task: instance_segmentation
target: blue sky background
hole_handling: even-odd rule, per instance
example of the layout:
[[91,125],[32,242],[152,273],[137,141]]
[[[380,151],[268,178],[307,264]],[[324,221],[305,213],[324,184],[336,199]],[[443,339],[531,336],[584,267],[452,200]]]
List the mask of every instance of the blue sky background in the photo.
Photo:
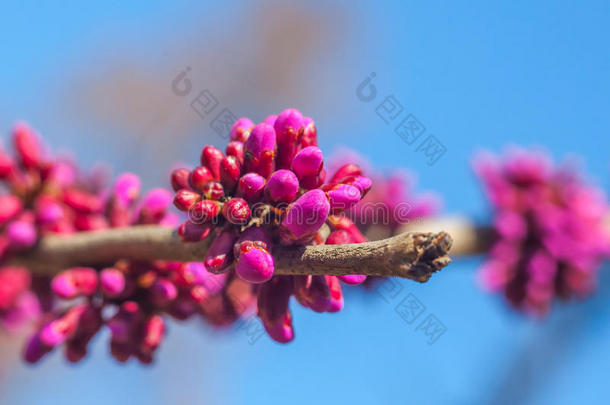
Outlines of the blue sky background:
[[[443,196],[446,211],[463,213],[482,220],[488,216],[487,205],[469,167],[469,160],[480,147],[498,151],[507,145],[543,146],[557,158],[577,156],[595,183],[608,190],[610,55],[608,50],[610,3],[604,1],[474,2],[367,2],[359,1],[262,3],[133,1],[86,5],[76,2],[4,2],[0,7],[0,127],[5,135],[15,119],[28,119],[54,148],[73,150],[85,167],[106,160],[118,170],[143,172],[147,186],[166,186],[165,174],[173,161],[194,161],[204,143],[224,143],[209,127],[210,119],[197,117],[185,99],[171,93],[171,80],[188,65],[195,90],[209,88],[233,113],[259,119],[293,105],[316,119],[322,149],[329,152],[343,144],[366,155],[375,165],[387,168],[408,167],[418,174],[420,190],[435,190]],[[527,320],[507,310],[502,301],[479,290],[473,278],[480,259],[475,258],[457,261],[423,286],[404,280],[401,297],[414,293],[448,330],[434,345],[428,345],[423,333],[405,322],[393,311],[398,301],[387,303],[374,293],[351,292],[341,313],[318,315],[293,306],[297,340],[284,347],[263,337],[251,346],[245,332],[215,333],[196,322],[174,323],[153,367],[116,364],[107,353],[107,334],[97,337],[87,360],[76,366],[67,365],[57,352],[34,369],[21,364],[15,351],[2,354],[7,365],[1,375],[0,402],[14,404],[106,404],[112,401],[153,404],[351,403],[551,404],[604,403],[609,391],[606,372],[610,359],[610,321],[607,316],[610,293],[610,277],[604,268],[599,294],[584,302],[558,306],[544,323]],[[391,94],[446,146],[447,152],[434,166],[427,166],[425,157],[403,141],[375,114],[375,105]],[[355,95],[357,85],[373,71],[379,98],[363,104]],[[296,40],[268,31],[280,19]],[[265,48],[265,41],[280,43]]]

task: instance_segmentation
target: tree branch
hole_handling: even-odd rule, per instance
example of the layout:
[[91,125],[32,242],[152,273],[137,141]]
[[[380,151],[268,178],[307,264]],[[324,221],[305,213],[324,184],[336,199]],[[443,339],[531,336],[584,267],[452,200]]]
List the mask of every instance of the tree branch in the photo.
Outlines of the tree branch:
[[[363,274],[374,276],[397,276],[424,282],[428,280],[433,272],[440,270],[451,261],[447,254],[453,241],[448,233],[407,232],[387,239],[359,244],[341,245],[325,245],[286,247],[277,247],[273,253],[276,263],[276,274],[290,275],[321,274],[332,275]],[[194,243],[183,243],[174,230],[158,226],[135,226],[91,232],[83,232],[71,235],[52,235],[44,237],[33,249],[11,259],[9,263],[23,265],[40,274],[55,274],[63,269],[76,266],[109,266],[120,259],[151,260],[200,261],[205,257],[213,238]]]

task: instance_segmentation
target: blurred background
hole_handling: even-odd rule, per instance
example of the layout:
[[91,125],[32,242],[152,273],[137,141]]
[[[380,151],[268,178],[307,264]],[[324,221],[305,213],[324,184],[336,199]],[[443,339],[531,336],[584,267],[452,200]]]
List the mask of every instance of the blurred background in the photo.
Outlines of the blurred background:
[[[418,174],[420,190],[434,190],[443,196],[446,213],[462,213],[483,221],[489,210],[469,165],[473,153],[482,147],[498,151],[507,145],[542,146],[558,158],[577,155],[594,182],[608,189],[610,61],[608,48],[610,1],[470,2],[443,2],[283,1],[267,0],[255,2],[104,2],[97,4],[37,1],[5,2],[0,5],[0,124],[4,140],[16,119],[28,120],[54,149],[70,150],[85,168],[106,161],[116,173],[128,170],[141,174],[147,186],[168,186],[168,170],[178,162],[195,162],[203,145],[223,146],[227,141],[210,126],[222,108],[257,121],[292,106],[315,119],[321,147],[327,154],[346,146],[368,157],[379,168],[408,168]],[[479,258],[459,260],[423,285],[401,280],[401,297],[412,292],[447,329],[433,345],[417,325],[404,322],[394,309],[400,300],[386,300],[374,291],[348,293],[345,309],[337,314],[316,314],[293,305],[297,339],[284,347],[264,336],[253,343],[244,330],[218,334],[197,322],[173,323],[152,367],[118,364],[107,354],[107,334],[96,338],[87,361],[69,366],[58,351],[34,368],[24,365],[19,358],[20,342],[1,337],[0,404],[103,404],[121,402],[156,404],[360,403],[545,404],[603,403],[610,390],[605,372],[610,361],[610,268],[602,269],[599,293],[584,302],[556,306],[550,317],[540,323],[511,312],[500,298],[483,293],[474,281]],[[404,142],[378,114],[377,106],[392,95],[404,109],[403,115],[412,114],[446,151],[433,165],[422,151]],[[191,102],[206,90],[219,104],[210,115],[195,111]],[[368,102],[357,96],[357,87],[372,74],[377,98]],[[174,82],[182,72],[190,85]]]

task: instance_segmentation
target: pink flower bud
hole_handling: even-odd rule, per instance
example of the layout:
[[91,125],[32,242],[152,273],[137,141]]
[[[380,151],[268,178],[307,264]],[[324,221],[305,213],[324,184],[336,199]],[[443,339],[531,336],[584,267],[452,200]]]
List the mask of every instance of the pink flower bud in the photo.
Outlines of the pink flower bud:
[[179,264],[180,265],[173,274],[172,280],[179,286],[191,286],[203,283],[208,273],[203,263],[199,262],[187,262]]
[[93,294],[97,287],[97,274],[94,268],[76,267],[61,272],[54,277],[51,283],[51,290],[59,297],[65,299],[71,299],[81,295],[87,296]]
[[232,141],[228,143],[226,147],[225,152],[227,156],[232,156],[236,157],[241,166],[244,162],[244,145],[242,142]]
[[277,143],[278,147],[277,158],[277,167],[280,169],[290,169],[292,161],[298,150],[298,146],[297,142],[299,135],[303,130],[303,116],[297,109],[288,109],[279,114],[274,124],[274,128],[277,135]]
[[249,219],[251,215],[251,212],[247,202],[241,198],[233,198],[225,203],[222,211],[224,216],[228,222],[237,225],[242,225],[246,223]]
[[300,139],[300,147],[303,148],[310,146],[318,146],[317,141],[317,132],[314,121],[308,117],[303,117],[303,126],[304,128],[303,133]]
[[343,307],[344,303],[341,286],[337,277],[333,276],[324,276],[328,284],[331,298],[329,308],[328,306],[327,311],[332,313],[340,311]]
[[322,183],[323,179],[320,178],[320,174],[322,170],[323,162],[323,158],[322,151],[317,147],[313,146],[309,146],[298,152],[292,161],[292,169],[296,174],[300,181],[302,187],[306,189],[311,189],[319,187]]
[[248,173],[243,176],[239,180],[236,192],[236,197],[243,197],[247,202],[251,203],[259,201],[262,195],[266,182],[265,178],[256,173]]
[[4,149],[0,148],[0,179],[6,179],[13,172],[15,164],[12,157],[7,153]]
[[22,207],[21,200],[17,197],[13,195],[4,195],[0,197],[0,225],[6,222],[17,215],[21,211]]
[[194,204],[189,211],[189,217],[190,221],[196,223],[201,224],[212,221],[220,214],[222,205],[221,203],[215,200],[203,200]]
[[269,125],[274,126],[278,116],[276,115],[269,115],[262,121],[265,123]]
[[193,223],[189,219],[180,225],[177,232],[179,237],[185,242],[197,242],[202,240],[206,238],[210,233],[214,226],[208,223],[202,224]]
[[145,354],[150,355],[161,343],[163,339],[165,329],[165,325],[162,317],[158,315],[153,315],[149,317],[144,326],[144,335],[143,340],[141,344],[140,350]]
[[171,184],[174,191],[177,191],[181,189],[186,189],[190,188],[189,177],[191,174],[188,169],[182,168],[174,170],[171,174]]
[[198,166],[191,171],[189,177],[189,183],[192,188],[198,192],[202,192],[207,184],[215,180],[212,171],[208,167],[204,166]]
[[274,261],[272,256],[267,250],[262,242],[257,242],[245,241],[240,244],[239,251],[239,255],[236,261],[236,272],[242,279],[251,283],[262,283],[268,281],[273,276],[274,270]]
[[232,228],[227,228],[220,233],[213,241],[204,260],[204,264],[207,270],[217,274],[226,271],[233,262],[233,246],[238,237]]
[[[329,221],[336,230],[342,230],[346,231],[349,235],[351,242],[342,242],[345,243],[362,243],[368,241],[364,235],[362,234],[354,223],[354,222],[345,216],[330,216]],[[331,244],[327,240],[326,244]]]
[[178,293],[176,286],[170,281],[166,279],[160,278],[155,281],[150,290],[151,297],[151,301],[157,306],[162,307],[168,304],[176,298]]
[[349,285],[358,285],[362,283],[367,279],[367,275],[339,275],[341,276],[337,276],[341,281]]
[[101,289],[105,296],[112,298],[119,296],[125,289],[126,282],[125,277],[121,271],[115,268],[106,268],[101,271],[100,276],[100,285]]
[[23,357],[25,361],[31,364],[35,363],[41,360],[48,352],[52,349],[42,343],[39,336],[39,333],[35,333],[27,342],[23,353]]
[[240,169],[240,164],[237,158],[233,156],[229,156],[222,159],[220,166],[220,181],[227,193],[231,193],[235,187],[240,177],[241,170]]
[[244,164],[246,170],[255,172],[266,178],[273,172],[275,164],[276,144],[276,135],[272,126],[264,123],[261,123],[255,126],[245,144],[245,149]]
[[6,233],[10,241],[11,247],[18,249],[26,249],[34,245],[37,239],[37,233],[32,220],[17,220],[7,224]]
[[280,169],[272,174],[269,179],[266,188],[267,194],[273,202],[289,202],[293,201],[298,192],[299,186],[299,181],[296,175],[291,170]]
[[295,296],[301,305],[309,308],[316,312],[325,312],[330,308],[331,302],[331,292],[325,276],[320,276],[309,275],[305,276],[295,276],[293,280],[294,282]]
[[15,125],[13,129],[13,140],[14,146],[22,165],[26,168],[37,168],[42,162],[42,147],[38,138],[34,132],[26,123],[20,122]]
[[76,188],[72,188],[64,191],[64,203],[76,211],[87,214],[102,212],[103,205],[101,200],[98,196]]
[[209,182],[204,186],[203,190],[203,194],[206,199],[217,200],[223,198],[225,194],[223,186],[217,182]]
[[294,339],[294,333],[292,325],[292,317],[288,307],[290,297],[293,291],[292,280],[287,277],[275,277],[266,283],[262,284],[258,294],[258,299],[257,303],[259,316],[269,336],[276,341],[282,343],[288,343]]
[[351,176],[343,179],[342,183],[355,186],[354,187],[358,188],[363,198],[367,194],[370,189],[372,185],[372,182],[370,178],[363,176]]
[[220,163],[224,157],[223,153],[218,149],[212,146],[207,145],[203,149],[201,155],[201,165],[209,168],[213,175],[215,180],[218,181],[220,178]]
[[167,190],[159,188],[155,188],[150,191],[143,197],[139,214],[138,224],[157,224],[165,215],[172,201],[171,193]]
[[296,240],[312,236],[316,233],[326,220],[330,211],[330,205],[324,192],[318,189],[314,189],[307,192],[289,206],[288,210],[282,222],[284,232],[283,237],[292,240]]
[[361,197],[361,194],[357,187],[345,184],[337,184],[330,187],[327,193],[331,209],[331,213],[334,215],[350,208],[360,201]]
[[342,183],[345,178],[353,176],[358,176],[362,175],[362,171],[360,167],[355,164],[349,163],[340,167],[335,173],[330,180],[328,184]]
[[242,117],[237,120],[233,125],[230,132],[230,137],[231,141],[246,142],[254,125],[254,124],[249,118]]
[[136,175],[132,173],[122,173],[117,179],[115,183],[113,191],[115,200],[116,199],[119,201],[123,207],[129,207],[139,196],[141,187],[141,183],[140,178]]
[[74,220],[74,226],[77,230],[82,231],[89,231],[100,230],[109,228],[108,222],[105,216],[100,214],[77,214]]

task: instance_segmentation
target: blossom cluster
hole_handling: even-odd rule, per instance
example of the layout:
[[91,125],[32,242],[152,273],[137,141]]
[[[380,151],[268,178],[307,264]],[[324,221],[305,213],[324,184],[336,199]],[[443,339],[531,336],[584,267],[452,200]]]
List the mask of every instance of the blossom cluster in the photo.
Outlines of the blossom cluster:
[[233,274],[256,288],[258,314],[271,338],[279,342],[289,342],[294,338],[289,302],[291,295],[302,305],[317,312],[336,312],[343,307],[343,299],[340,281],[350,284],[362,283],[366,276],[276,276],[272,250],[275,245],[293,245],[345,243],[358,243],[366,240],[351,220],[340,214],[358,203],[371,187],[371,180],[363,175],[360,167],[349,163],[339,167],[330,177],[325,174],[322,151],[317,147],[317,130],[312,119],[304,116],[297,109],[286,109],[278,115],[272,115],[256,125],[248,118],[240,118],[234,123],[224,152],[212,146],[205,146],[201,154],[200,165],[191,170],[179,168],[172,173],[171,180],[175,192],[174,203],[177,208],[188,213],[188,219],[177,229],[184,242],[193,242],[208,238],[214,238],[203,262],[208,272],[215,274]]
[[601,261],[608,255],[609,236],[604,227],[604,220],[608,207],[602,191],[581,181],[576,171],[566,166],[556,167],[544,154],[515,150],[503,158],[489,154],[482,154],[475,159],[474,168],[484,185],[486,193],[495,210],[493,225],[496,237],[480,273],[483,284],[492,291],[501,291],[514,307],[535,316],[542,316],[548,312],[554,299],[583,298],[595,288],[597,271]]
[[134,174],[126,173],[119,176],[111,188],[94,175],[86,175],[71,161],[54,157],[46,152],[37,134],[24,123],[14,126],[12,136],[14,155],[0,149],[0,175],[5,193],[0,198],[0,314],[2,325],[8,329],[16,329],[27,321],[36,320],[36,329],[26,344],[24,355],[26,362],[36,362],[56,347],[63,346],[68,360],[77,362],[86,355],[89,341],[104,327],[111,331],[110,352],[118,361],[134,358],[149,364],[165,333],[165,318],[186,319],[197,314],[213,326],[230,325],[254,305],[255,297],[248,283],[226,274],[216,275],[207,272],[202,262],[135,261],[121,260],[103,267],[79,267],[66,269],[51,278],[34,274],[22,266],[4,264],[15,254],[31,247],[45,234],[64,234],[144,224],[156,224],[174,228],[178,223],[177,217],[169,212],[173,195],[166,189],[153,189],[140,199],[140,179]]

